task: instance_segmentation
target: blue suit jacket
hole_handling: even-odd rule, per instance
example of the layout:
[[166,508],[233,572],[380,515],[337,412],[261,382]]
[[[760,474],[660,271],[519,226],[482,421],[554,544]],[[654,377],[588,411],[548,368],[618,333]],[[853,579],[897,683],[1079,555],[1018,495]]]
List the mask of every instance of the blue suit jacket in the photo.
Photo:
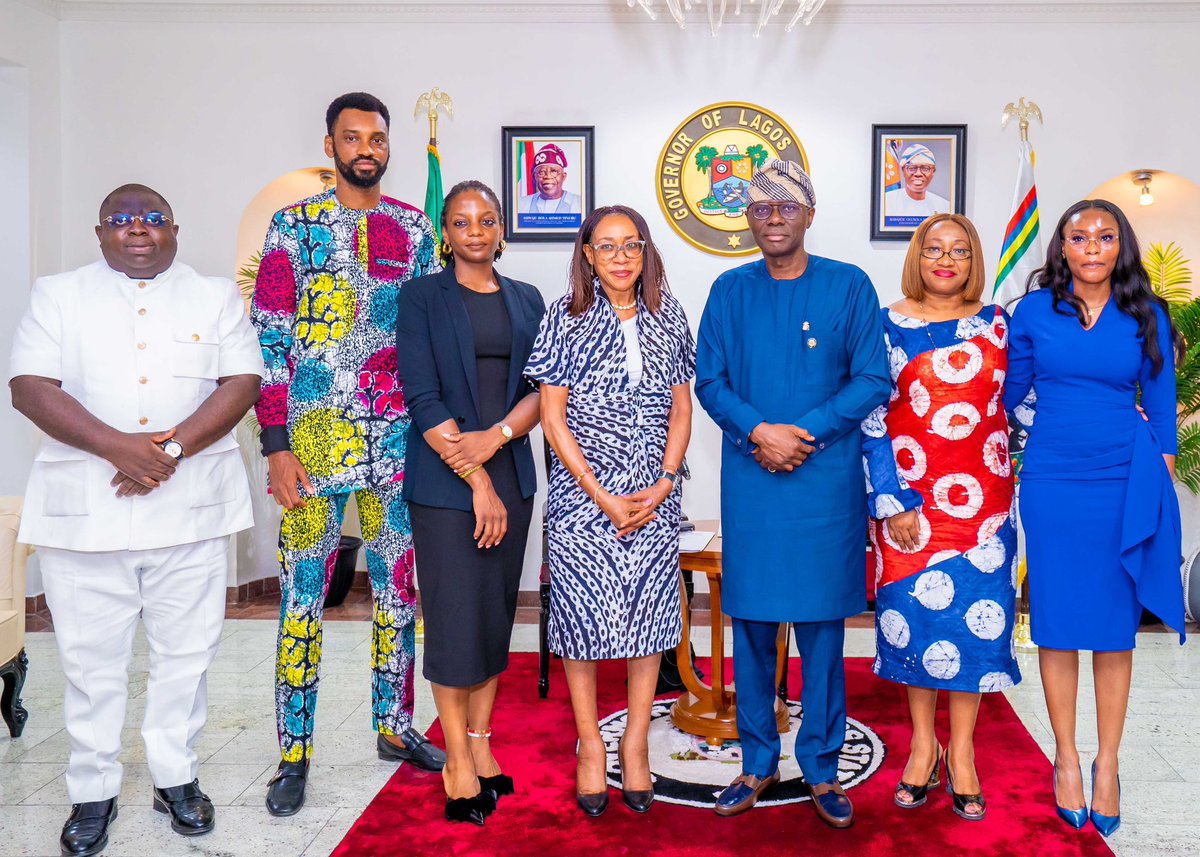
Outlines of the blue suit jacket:
[[[489,429],[482,422],[478,407],[479,399],[473,331],[452,265],[441,272],[412,280],[401,287],[397,313],[397,363],[407,408],[412,420],[407,441],[404,498],[422,505],[472,511],[472,488],[446,465],[424,439],[423,433],[447,420],[453,420],[461,432]],[[512,347],[507,394],[508,408],[536,390],[522,377],[545,309],[544,299],[534,286],[497,275],[512,330]],[[536,471],[527,435],[511,441],[522,496],[531,498],[536,490]]]

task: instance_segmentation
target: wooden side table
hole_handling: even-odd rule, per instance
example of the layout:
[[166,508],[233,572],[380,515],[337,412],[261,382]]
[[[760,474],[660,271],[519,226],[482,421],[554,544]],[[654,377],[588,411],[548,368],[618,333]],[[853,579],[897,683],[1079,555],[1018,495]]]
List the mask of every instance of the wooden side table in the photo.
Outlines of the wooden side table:
[[[683,635],[676,656],[686,691],[674,704],[671,711],[671,719],[674,726],[685,732],[703,737],[712,745],[719,747],[725,740],[737,740],[735,685],[726,686],[724,644],[725,632],[724,615],[721,609],[722,539],[715,535],[703,551],[680,554],[681,569],[704,573],[707,577],[711,602],[710,619],[712,635],[711,684],[703,683],[693,667],[690,646],[690,626],[688,604],[681,577],[680,583],[683,606]],[[778,645],[776,685],[780,684],[787,666],[788,650],[787,624],[781,624]],[[789,712],[776,696],[775,705],[777,725],[781,734],[789,730]],[[698,530],[717,530],[717,521],[697,521]]]

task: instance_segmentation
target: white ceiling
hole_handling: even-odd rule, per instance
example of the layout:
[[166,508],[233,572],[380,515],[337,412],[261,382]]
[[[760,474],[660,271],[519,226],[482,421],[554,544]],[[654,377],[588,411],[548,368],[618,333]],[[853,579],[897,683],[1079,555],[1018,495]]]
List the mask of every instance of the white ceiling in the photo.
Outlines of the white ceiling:
[[[653,25],[639,8],[630,8],[624,0],[444,0],[434,2],[411,0],[197,0],[15,0],[67,21],[264,21],[361,19],[368,14],[381,21],[432,22],[458,22],[595,23],[638,22]],[[951,20],[981,24],[1007,22],[1081,23],[1177,23],[1200,22],[1200,0],[1130,0],[1121,3],[1110,0],[1070,0],[1022,2],[1015,0],[828,0],[813,26],[847,23],[914,23]],[[656,1],[660,25],[673,24],[661,0]],[[726,26],[750,25],[753,16],[742,15],[742,21],[727,16]]]

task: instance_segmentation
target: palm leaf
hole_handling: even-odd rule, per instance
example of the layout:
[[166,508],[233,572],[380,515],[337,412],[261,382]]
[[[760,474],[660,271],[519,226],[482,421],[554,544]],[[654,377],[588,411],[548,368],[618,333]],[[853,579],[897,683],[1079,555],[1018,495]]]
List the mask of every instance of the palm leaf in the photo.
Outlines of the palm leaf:
[[1143,264],[1149,276],[1154,292],[1169,303],[1175,304],[1188,302],[1192,300],[1190,285],[1192,281],[1192,273],[1188,267],[1190,260],[1184,258],[1181,249],[1172,242],[1164,246],[1160,243],[1150,244],[1143,257]]
[[1179,405],[1178,418],[1180,428],[1200,412],[1200,297],[1183,304],[1171,305],[1171,318],[1185,340],[1185,352],[1182,359],[1176,363],[1177,400]]
[[1184,484],[1195,494],[1200,495],[1200,424],[1191,423],[1180,428],[1178,436],[1179,446],[1179,451],[1176,459],[1175,472],[1176,479]]
[[237,270],[236,275],[236,282],[244,299],[252,299],[257,277],[262,258],[262,253],[257,251],[248,259],[247,264]]

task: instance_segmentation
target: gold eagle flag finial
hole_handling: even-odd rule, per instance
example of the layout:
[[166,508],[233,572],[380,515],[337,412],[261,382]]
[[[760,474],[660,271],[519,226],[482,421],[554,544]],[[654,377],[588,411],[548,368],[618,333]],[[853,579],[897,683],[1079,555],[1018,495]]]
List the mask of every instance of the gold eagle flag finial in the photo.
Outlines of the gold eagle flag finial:
[[430,91],[421,94],[416,103],[414,113],[414,119],[419,118],[424,110],[430,123],[430,145],[437,146],[437,125],[440,111],[444,111],[448,117],[453,118],[454,112],[453,101],[448,94],[435,87]]
[[1022,142],[1028,142],[1028,133],[1031,117],[1036,118],[1040,125],[1044,123],[1042,112],[1037,104],[1031,101],[1027,103],[1023,95],[1016,104],[1008,103],[1003,110],[1001,121],[1001,126],[1004,130],[1012,119],[1017,119],[1019,123],[1019,128]]

